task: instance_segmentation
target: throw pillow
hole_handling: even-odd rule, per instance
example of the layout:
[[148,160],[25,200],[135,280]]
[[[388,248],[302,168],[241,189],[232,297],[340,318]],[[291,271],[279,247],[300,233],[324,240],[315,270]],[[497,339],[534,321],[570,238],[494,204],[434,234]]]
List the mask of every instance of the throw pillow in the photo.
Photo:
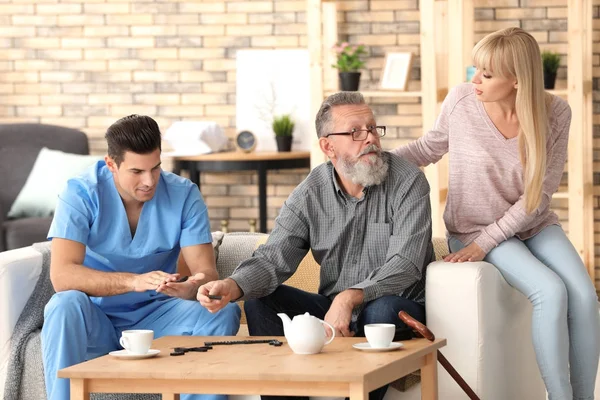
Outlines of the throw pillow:
[[215,258],[215,263],[218,259],[219,251],[219,247],[222,243],[225,233],[220,231],[216,231],[211,233],[212,239],[212,245],[214,250]]
[[96,156],[73,154],[49,149],[44,147],[40,151],[26,182],[12,205],[8,214],[8,218],[39,217],[52,217],[56,206],[58,196],[63,189],[68,179],[76,176],[101,159],[101,156]]

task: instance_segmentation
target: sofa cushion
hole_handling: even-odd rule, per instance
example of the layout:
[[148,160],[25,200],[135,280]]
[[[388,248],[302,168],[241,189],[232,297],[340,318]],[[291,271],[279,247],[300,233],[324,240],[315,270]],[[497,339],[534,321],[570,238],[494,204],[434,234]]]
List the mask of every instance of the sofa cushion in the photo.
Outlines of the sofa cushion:
[[444,238],[433,238],[432,242],[434,250],[435,258],[436,262],[442,260],[445,256],[449,254],[448,241]]
[[313,257],[312,251],[309,251],[299,265],[296,271],[284,284],[309,292],[316,293],[318,292],[320,281],[320,266]]
[[9,220],[5,221],[2,225],[8,251],[9,249],[15,249],[32,245],[34,243],[46,241],[48,232],[51,224],[52,218],[21,218],[23,219]]
[[260,240],[269,236],[263,233],[233,232],[235,233],[227,233],[223,239],[221,244],[217,261],[217,269],[220,279],[224,279],[230,276],[238,265],[244,260],[251,256],[256,248],[259,240]]
[[220,231],[216,231],[211,233],[213,250],[214,250],[215,260],[218,260],[219,252],[220,245],[221,245],[225,234]]
[[93,156],[67,153],[56,150],[51,150],[45,147],[40,150],[33,167],[23,187],[14,201],[8,214],[8,218],[39,217],[48,217],[53,214],[57,203],[58,196],[63,189],[68,179],[76,176],[101,159],[101,156]]

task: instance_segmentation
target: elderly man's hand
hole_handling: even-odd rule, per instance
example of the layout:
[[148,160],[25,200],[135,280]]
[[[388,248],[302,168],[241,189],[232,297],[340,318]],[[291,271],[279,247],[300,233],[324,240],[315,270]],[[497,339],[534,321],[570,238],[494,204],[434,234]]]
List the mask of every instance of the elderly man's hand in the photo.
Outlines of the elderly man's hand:
[[[227,278],[228,279],[214,281],[206,283],[199,288],[197,294],[197,299],[209,312],[214,313],[225,307],[230,301],[238,299],[242,295],[241,290],[234,280]],[[213,299],[209,298],[209,295],[214,296],[221,296],[221,299]]]
[[[353,300],[354,296],[350,293],[355,291],[347,290],[338,294],[333,301],[324,319],[327,322],[334,327],[336,336],[343,337],[349,337],[354,336],[355,333],[349,330],[351,319],[353,309],[355,305]],[[330,336],[329,331],[327,336]]]

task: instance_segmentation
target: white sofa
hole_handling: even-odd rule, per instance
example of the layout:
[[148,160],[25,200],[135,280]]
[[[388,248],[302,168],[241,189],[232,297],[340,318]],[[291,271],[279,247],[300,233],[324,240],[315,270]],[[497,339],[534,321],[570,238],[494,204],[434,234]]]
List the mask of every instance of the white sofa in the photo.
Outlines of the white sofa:
[[[509,286],[493,266],[485,262],[451,264],[438,261],[428,267],[426,292],[427,326],[439,337],[446,337],[449,345],[440,350],[483,400],[544,400],[547,396],[535,361],[531,340],[531,306],[525,297]],[[42,255],[31,247],[27,247],[0,253],[0,396],[4,393],[11,334],[22,310],[33,291],[41,271]],[[220,247],[218,265],[221,274],[229,275],[239,260],[251,255],[257,235],[245,234],[227,234]],[[439,387],[440,399],[466,399],[467,397],[441,366],[439,366]],[[420,389],[418,385],[405,392],[399,392],[390,388],[385,400],[415,400],[420,398]],[[242,252],[233,256],[227,252]]]

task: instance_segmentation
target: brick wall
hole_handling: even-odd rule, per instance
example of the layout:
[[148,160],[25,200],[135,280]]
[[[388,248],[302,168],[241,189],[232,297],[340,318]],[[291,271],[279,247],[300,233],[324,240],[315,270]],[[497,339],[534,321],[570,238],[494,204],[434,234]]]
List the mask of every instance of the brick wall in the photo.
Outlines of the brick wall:
[[[58,124],[82,129],[89,135],[92,152],[101,153],[105,151],[103,135],[107,126],[124,115],[138,113],[153,116],[164,131],[173,121],[185,119],[206,119],[218,122],[230,138],[235,136],[235,56],[238,49],[255,48],[306,47],[305,1],[185,1],[179,2],[125,1],[4,0],[0,4],[0,123],[22,121]],[[203,176],[202,191],[208,204],[213,229],[220,227],[220,219],[230,219],[229,230],[249,230],[248,218],[258,218],[256,175],[240,173]],[[306,170],[269,174],[269,227],[278,210],[291,191],[307,174]]]
[[[0,0],[0,122],[31,121],[64,125],[82,129],[89,135],[92,150],[97,153],[105,150],[102,136],[107,126],[118,118],[131,113],[141,113],[154,116],[164,131],[175,119],[209,119],[221,124],[230,138],[235,135],[235,58],[237,49],[256,48],[291,48],[306,47],[305,0],[243,1],[165,1],[161,2],[115,0]],[[416,55],[410,88],[418,88],[419,18],[418,0],[338,0],[341,39],[368,44],[371,55],[361,81],[362,88],[376,87],[379,81],[385,51],[411,51]],[[566,53],[566,0],[476,0],[476,40],[491,31],[510,26],[521,26],[534,34],[543,48]],[[230,230],[248,230],[248,218],[257,218],[256,178],[252,173],[205,175],[201,186],[211,215],[213,228],[218,228],[220,219],[230,219]],[[413,99],[372,99],[379,123],[391,126],[383,145],[389,149],[421,135],[420,107]],[[269,227],[284,199],[304,177],[307,171],[293,171],[284,173],[272,172],[269,177]],[[600,139],[600,0],[594,0],[594,106],[595,138]],[[595,184],[600,185],[599,153],[595,152]],[[566,71],[564,67],[559,71],[558,88],[566,85]],[[562,217],[566,215],[564,200],[553,203]],[[596,232],[600,233],[600,204],[595,212]]]

